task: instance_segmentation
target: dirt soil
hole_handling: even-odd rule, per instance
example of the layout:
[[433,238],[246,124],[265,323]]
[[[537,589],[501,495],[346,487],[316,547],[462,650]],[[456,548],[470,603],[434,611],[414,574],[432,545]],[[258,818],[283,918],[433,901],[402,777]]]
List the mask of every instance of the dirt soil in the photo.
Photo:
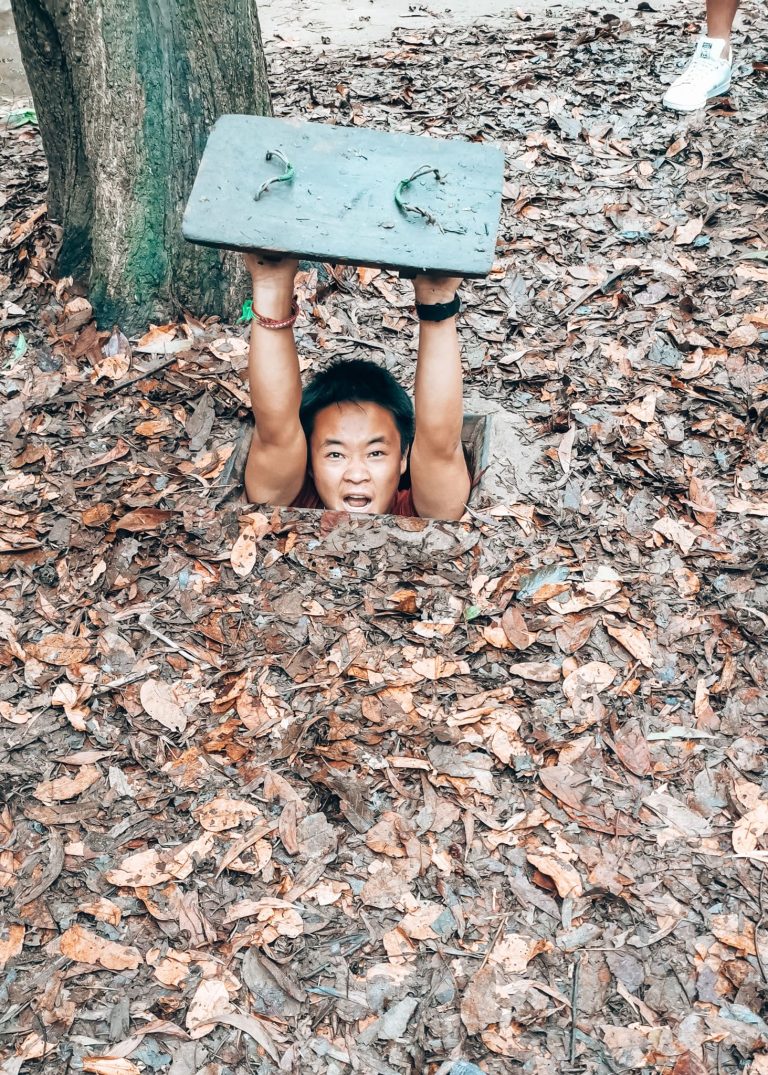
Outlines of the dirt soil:
[[[415,3],[411,0],[390,0],[385,4],[367,0],[260,0],[259,15],[265,42],[276,45],[307,45],[315,47],[360,46],[388,38],[396,28],[413,31],[435,28],[450,29],[473,23],[481,23],[514,34],[516,24],[528,15],[555,23],[584,10],[584,4],[571,0],[552,4],[550,0],[530,0],[517,4],[504,0],[445,0],[427,3]],[[608,0],[592,7],[597,11],[625,15],[633,13],[637,6],[637,0]],[[673,11],[677,6],[669,0],[656,0],[652,7],[657,11]]]
[[[121,1075],[373,1075],[620,1075],[765,1075],[768,1071],[768,322],[768,28],[745,9],[741,71],[731,96],[686,119],[659,111],[659,85],[672,77],[677,45],[696,31],[689,13],[638,12],[490,25],[412,28],[355,51],[270,47],[276,114],[501,142],[508,167],[496,267],[487,281],[466,286],[461,329],[469,392],[509,411],[524,434],[525,482],[506,467],[504,495],[483,497],[460,524],[242,507],[237,479],[248,402],[243,379],[248,330],[190,314],[133,340],[95,328],[87,298],[51,278],[59,229],[45,218],[45,164],[33,124],[0,127],[3,221],[0,230],[2,409],[0,552],[0,882],[0,1073]],[[390,273],[313,270],[300,276],[299,346],[307,373],[338,354],[374,356],[412,384],[415,324],[409,287]]]
[[[511,24],[511,34],[518,20],[529,15],[557,22],[584,9],[582,0],[567,0],[554,4],[546,0],[527,0],[517,6],[506,0],[437,0],[428,4],[414,3],[410,0],[390,0],[386,3],[378,3],[373,0],[261,0],[258,7],[261,28],[266,47],[290,47],[307,45],[321,51],[327,46],[363,46],[389,37],[398,26],[416,31],[438,25],[447,29],[480,21],[500,28]],[[0,0],[0,101],[19,102],[27,98],[29,92],[18,49],[9,0]],[[623,17],[634,14],[638,0],[606,0],[590,7],[592,11],[609,12]],[[679,12],[679,4],[673,0],[654,0],[653,10],[657,12]]]

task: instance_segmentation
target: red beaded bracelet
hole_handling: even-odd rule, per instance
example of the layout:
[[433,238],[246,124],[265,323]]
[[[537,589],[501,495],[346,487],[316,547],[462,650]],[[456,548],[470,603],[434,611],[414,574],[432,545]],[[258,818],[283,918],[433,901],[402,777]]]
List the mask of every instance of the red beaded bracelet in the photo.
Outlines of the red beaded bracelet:
[[297,320],[299,309],[297,298],[294,296],[292,301],[291,310],[291,314],[287,319],[280,320],[269,318],[262,315],[252,308],[252,320],[262,328],[274,330],[282,329],[292,327]]

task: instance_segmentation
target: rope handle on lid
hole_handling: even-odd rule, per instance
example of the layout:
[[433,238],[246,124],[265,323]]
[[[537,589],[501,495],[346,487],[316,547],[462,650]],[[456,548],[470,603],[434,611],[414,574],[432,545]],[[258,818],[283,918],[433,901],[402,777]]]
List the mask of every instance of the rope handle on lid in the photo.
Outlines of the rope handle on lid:
[[266,154],[266,161],[270,161],[274,158],[278,158],[282,163],[284,167],[283,174],[275,176],[265,181],[254,196],[254,200],[258,201],[270,188],[276,184],[284,182],[291,182],[295,177],[295,169],[285,155],[279,150],[269,150]]
[[401,180],[395,188],[394,199],[400,211],[405,214],[411,213],[422,217],[427,224],[436,226],[441,233],[450,232],[457,234],[464,234],[465,229],[460,228],[456,229],[445,227],[432,213],[418,205],[405,201],[403,196],[410,186],[417,180],[428,175],[433,175],[438,184],[444,182],[445,176],[435,167],[427,164],[418,168],[409,178]]

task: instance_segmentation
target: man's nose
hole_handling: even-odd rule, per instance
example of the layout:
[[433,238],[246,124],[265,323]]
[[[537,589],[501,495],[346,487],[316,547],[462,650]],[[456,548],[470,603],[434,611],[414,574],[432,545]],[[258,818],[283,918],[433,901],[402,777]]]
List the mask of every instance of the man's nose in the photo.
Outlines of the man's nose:
[[353,457],[348,462],[345,474],[346,479],[351,482],[360,483],[367,481],[369,477],[369,471],[365,460]]

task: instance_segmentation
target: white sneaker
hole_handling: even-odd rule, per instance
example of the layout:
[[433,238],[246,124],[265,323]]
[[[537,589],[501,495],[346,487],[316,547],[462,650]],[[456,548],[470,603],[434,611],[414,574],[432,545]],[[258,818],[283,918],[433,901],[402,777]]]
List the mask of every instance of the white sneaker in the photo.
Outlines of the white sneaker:
[[704,37],[698,43],[690,63],[682,73],[670,86],[663,98],[663,105],[667,108],[681,112],[691,112],[704,107],[707,101],[724,93],[729,89],[731,81],[732,54],[726,59],[722,55],[727,43],[722,39]]

